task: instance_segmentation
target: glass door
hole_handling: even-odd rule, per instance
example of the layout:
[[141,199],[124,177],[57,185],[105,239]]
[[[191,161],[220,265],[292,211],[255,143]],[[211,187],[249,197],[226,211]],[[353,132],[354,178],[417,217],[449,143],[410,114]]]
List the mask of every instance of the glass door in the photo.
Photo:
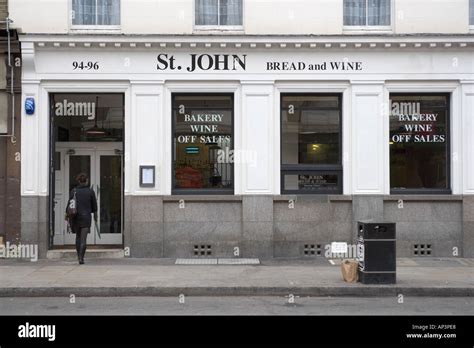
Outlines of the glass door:
[[68,226],[64,218],[65,211],[72,189],[77,185],[76,176],[80,173],[88,174],[90,186],[96,195],[98,207],[98,221],[96,225],[92,220],[91,232],[88,236],[87,241],[88,245],[122,245],[123,241],[123,197],[123,161],[120,149],[121,144],[102,144],[96,148],[69,148],[57,147],[57,160],[55,192],[55,226],[54,245],[75,245],[75,234],[68,232]]
[[[66,206],[71,191],[77,186],[76,177],[79,173],[85,173],[89,178],[89,182],[92,189],[96,192],[96,171],[95,154],[94,150],[74,150],[74,153],[69,153],[66,159],[67,164],[66,173],[66,185],[67,191]],[[75,234],[69,233],[66,228],[65,231],[64,244],[75,244]],[[95,227],[92,223],[91,232],[88,236],[87,241],[88,244],[95,244]],[[64,216],[63,212],[62,216]]]
[[100,238],[96,235],[95,244],[122,244],[122,156],[115,151],[96,151],[96,167],[98,206],[99,212],[98,225],[100,233]]

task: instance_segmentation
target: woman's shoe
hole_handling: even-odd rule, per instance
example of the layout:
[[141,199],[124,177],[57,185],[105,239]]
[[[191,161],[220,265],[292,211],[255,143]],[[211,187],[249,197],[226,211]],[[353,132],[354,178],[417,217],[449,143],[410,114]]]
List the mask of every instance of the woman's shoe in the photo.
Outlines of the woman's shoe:
[[84,260],[79,260],[79,264],[82,264],[80,265],[84,264]]

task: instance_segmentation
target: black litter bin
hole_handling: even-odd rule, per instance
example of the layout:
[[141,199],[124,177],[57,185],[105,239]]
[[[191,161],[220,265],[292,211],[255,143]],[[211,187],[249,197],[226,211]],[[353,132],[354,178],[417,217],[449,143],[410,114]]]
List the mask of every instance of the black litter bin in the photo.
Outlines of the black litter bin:
[[358,221],[358,235],[359,279],[362,284],[396,284],[396,227],[395,223],[385,222],[376,222],[372,221]]

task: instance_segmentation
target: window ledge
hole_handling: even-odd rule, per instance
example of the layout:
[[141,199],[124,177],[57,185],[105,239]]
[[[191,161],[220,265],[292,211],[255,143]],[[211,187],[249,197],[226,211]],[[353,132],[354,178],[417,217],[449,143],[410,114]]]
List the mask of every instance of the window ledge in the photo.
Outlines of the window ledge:
[[303,201],[331,202],[332,201],[343,201],[352,202],[352,195],[322,194],[283,194],[279,196],[273,196],[273,201],[283,201],[287,202],[291,200],[298,201],[298,200]]
[[244,28],[239,26],[228,26],[230,27],[222,26],[208,26],[210,27],[204,26],[196,26],[193,30],[193,34],[203,34],[207,35],[212,34],[233,34],[240,35],[245,33]]
[[392,27],[390,26],[380,26],[382,27],[374,26],[343,26],[343,34],[359,35],[362,34],[393,34],[394,32]]
[[182,200],[189,202],[199,202],[203,201],[212,202],[224,202],[228,201],[232,202],[237,201],[242,201],[242,195],[224,195],[226,194],[218,195],[219,194],[213,195],[192,195],[178,194],[180,195],[163,196],[163,202],[176,202]]
[[74,27],[70,28],[69,32],[73,34],[121,34],[121,27],[117,27],[113,26],[115,27]]
[[439,194],[394,194],[392,195],[385,195],[383,198],[384,201],[396,201],[400,200],[409,201],[463,201],[463,195]]

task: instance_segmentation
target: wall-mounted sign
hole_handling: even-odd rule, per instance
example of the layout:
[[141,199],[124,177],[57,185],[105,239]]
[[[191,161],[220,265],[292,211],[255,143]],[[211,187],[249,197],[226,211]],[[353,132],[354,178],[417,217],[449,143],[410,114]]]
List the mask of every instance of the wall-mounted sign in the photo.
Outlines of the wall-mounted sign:
[[25,111],[27,115],[34,115],[35,111],[35,99],[31,97],[29,97],[25,99]]
[[155,187],[155,166],[140,166],[140,187]]
[[259,79],[251,74],[266,74],[269,80],[278,79],[295,74],[309,80],[315,76],[327,75],[327,77],[341,75],[345,81],[356,78],[363,74],[381,74],[381,79],[393,79],[392,74],[399,74],[401,78],[406,78],[407,74],[433,74],[438,77],[443,74],[452,74],[451,79],[472,74],[472,53],[467,50],[456,52],[456,64],[452,64],[453,55],[449,51],[435,53],[423,50],[416,54],[416,59],[404,50],[391,50],[389,55],[386,50],[348,49],[293,49],[289,46],[285,49],[272,48],[263,50],[259,49],[215,48],[204,50],[200,48],[179,49],[169,48],[140,50],[124,48],[118,49],[110,47],[91,50],[77,46],[73,49],[42,48],[35,51],[35,74],[53,74],[52,79],[67,79],[75,75],[92,75],[88,77],[95,79],[102,74],[104,79],[117,79],[108,74],[122,75],[126,79],[137,78],[129,75],[138,74],[147,74],[147,78],[163,80],[163,76],[169,75],[176,79],[188,79],[190,75],[203,75],[198,77],[205,79],[205,74],[220,76],[230,76],[247,80]]
[[[187,72],[204,71],[246,71],[247,65],[247,55],[227,54],[189,54],[189,59],[187,63],[182,59],[178,61],[175,55],[167,54],[158,54],[156,70],[161,71],[183,71]],[[321,61],[316,63],[311,61],[299,61],[291,60],[269,61],[265,62],[266,71],[363,71],[363,63],[360,61],[351,61],[346,59],[341,61]]]
[[269,71],[363,71],[363,63],[360,61],[325,61],[317,63],[311,63],[303,61],[271,61],[266,63],[266,70]]
[[185,64],[188,66],[184,67],[181,63],[177,63],[175,55],[163,54],[159,54],[157,57],[157,70],[171,70],[171,71],[184,69],[188,72],[201,71],[207,71],[211,70],[218,71],[246,71],[246,62],[247,54],[240,55],[234,54],[189,54],[189,61]]

